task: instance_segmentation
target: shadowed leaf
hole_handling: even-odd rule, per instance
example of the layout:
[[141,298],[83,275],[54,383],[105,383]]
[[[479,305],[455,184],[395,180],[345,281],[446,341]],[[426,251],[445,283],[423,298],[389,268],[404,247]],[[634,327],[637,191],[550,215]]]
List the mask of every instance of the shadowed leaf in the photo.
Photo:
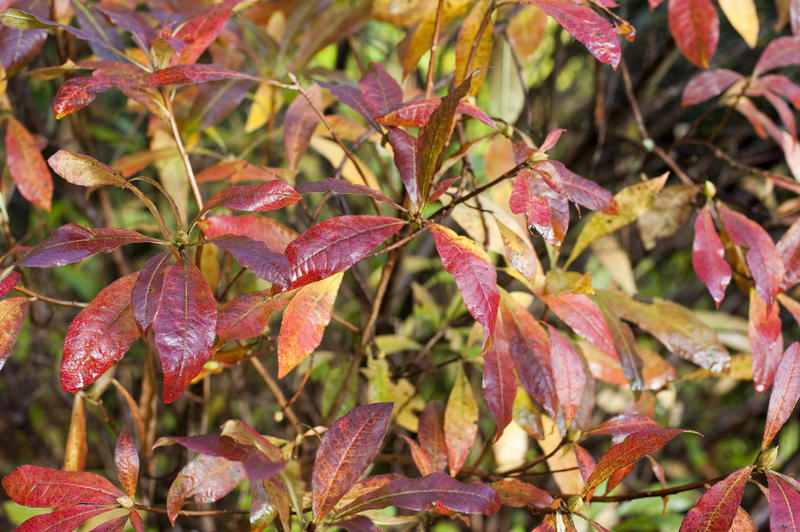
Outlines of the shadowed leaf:
[[444,415],[444,436],[451,476],[455,476],[461,469],[469,454],[477,433],[478,409],[470,382],[464,372],[463,367],[459,367],[453,387],[450,393]]
[[748,337],[751,351],[755,390],[759,393],[764,392],[774,379],[776,370],[783,351],[783,338],[781,330],[781,322],[779,314],[779,306],[777,300],[773,300],[769,305],[764,302],[755,290],[751,290],[748,325]]
[[222,342],[229,340],[252,338],[258,336],[264,332],[272,315],[282,310],[294,295],[294,292],[284,292],[271,296],[271,290],[241,294],[219,309],[216,332]]
[[211,216],[197,222],[207,239],[214,239],[224,235],[237,235],[242,236],[265,243],[272,252],[282,254],[290,242],[299,236],[295,231],[272,219],[255,215],[244,215],[240,216]]
[[[302,95],[298,95],[288,107],[284,120],[284,139],[289,169],[296,169],[300,159],[307,149],[314,130],[320,119],[306,99]],[[305,91],[318,109],[322,108],[321,92],[318,86],[312,85]]]
[[403,97],[403,91],[399,84],[392,78],[380,63],[372,62],[372,70],[359,81],[359,86],[364,99],[369,107],[372,111],[373,115],[384,115],[395,110],[402,105]]
[[249,238],[245,236],[231,235],[224,235],[210,240],[213,244],[234,256],[240,264],[248,269],[254,274],[279,286],[287,286],[289,282],[289,273],[290,267],[289,262],[283,254],[272,250],[267,243]]
[[245,473],[241,463],[216,456],[209,456],[201,454],[185,466],[176,477],[171,485],[168,493],[166,505],[170,521],[173,525],[181,508],[187,499],[193,498],[195,503],[200,504],[210,503],[220,499],[232,490],[245,479]]
[[16,341],[28,311],[28,298],[17,297],[0,300],[0,370],[3,367]]
[[794,342],[783,355],[778,366],[770,398],[765,429],[762,444],[762,449],[766,449],[780,429],[789,418],[800,396],[800,344]]
[[583,361],[570,342],[553,327],[548,325],[550,337],[550,363],[552,368],[557,396],[567,425],[570,425],[580,405],[586,381],[586,375]]
[[159,304],[164,275],[172,257],[172,250],[168,250],[152,257],[141,270],[133,286],[130,296],[131,307],[135,321],[142,331],[146,331],[153,322]]
[[608,305],[602,300],[598,300],[598,306],[608,327],[610,335],[614,343],[616,358],[619,362],[623,373],[630,386],[631,390],[635,392],[644,389],[644,382],[642,373],[643,367],[643,363],[636,350],[635,338],[629,326],[621,321]]
[[48,211],[50,210],[53,187],[50,173],[33,136],[27,130],[14,116],[9,115],[5,138],[6,152],[6,161],[11,175],[21,195],[34,204]]

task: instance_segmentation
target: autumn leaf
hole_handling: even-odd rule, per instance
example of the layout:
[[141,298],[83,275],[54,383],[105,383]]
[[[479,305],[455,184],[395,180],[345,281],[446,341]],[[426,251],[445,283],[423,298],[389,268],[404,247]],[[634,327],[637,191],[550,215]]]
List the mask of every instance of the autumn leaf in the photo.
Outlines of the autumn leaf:
[[418,437],[422,460],[414,459],[421,473],[425,475],[435,472],[443,472],[447,465],[448,456],[444,432],[444,419],[445,407],[438,399],[428,403],[420,414],[418,428]]
[[599,425],[584,432],[585,436],[596,435],[601,435],[620,436],[640,432],[647,432],[660,429],[662,428],[660,424],[652,418],[637,413],[619,414],[607,420]]
[[755,389],[758,393],[764,392],[774,379],[783,348],[783,338],[781,330],[782,326],[779,314],[779,306],[777,300],[773,300],[770,304],[766,304],[755,290],[751,290],[748,325],[748,336],[752,358]]
[[234,186],[223,190],[211,197],[205,205],[203,212],[219,207],[225,207],[235,210],[254,212],[260,212],[278,209],[291,205],[298,201],[302,198],[293,188],[283,181],[277,179],[258,185],[248,185]]
[[198,225],[208,239],[214,239],[226,235],[235,235],[242,236],[265,243],[271,252],[282,254],[290,242],[299,236],[295,231],[272,219],[256,215],[226,216],[208,216],[199,221]]
[[263,333],[267,327],[270,317],[284,308],[295,294],[294,292],[284,292],[271,296],[272,289],[267,291],[253,292],[241,294],[223,306],[219,311],[217,322],[216,331],[220,341],[253,338]]
[[[474,96],[479,90],[486,75],[486,70],[490,61],[493,43],[494,26],[491,17],[491,12],[487,13],[489,9],[489,4],[487,0],[480,0],[473,7],[462,22],[456,41],[455,52],[455,84],[459,84],[472,72],[482,70],[474,77],[469,93]],[[483,20],[488,15],[488,23],[484,25]],[[473,49],[473,44],[477,38],[477,45]]]
[[34,138],[28,131],[13,115],[9,115],[5,141],[6,149],[6,160],[9,171],[22,196],[32,203],[50,212],[53,187],[52,180],[48,169]]
[[400,85],[392,78],[381,64],[377,62],[371,64],[372,70],[363,77],[359,82],[360,90],[366,103],[371,110],[373,116],[380,115],[384,115],[393,111],[399,107],[403,101],[403,91]]
[[586,375],[583,361],[569,341],[552,326],[548,325],[550,340],[550,363],[552,368],[555,385],[556,393],[567,424],[570,425],[580,405],[586,381]]
[[139,458],[136,446],[131,436],[128,432],[126,428],[123,428],[117,440],[114,456],[114,462],[118,478],[125,492],[132,498],[135,494],[138,482],[139,468]]
[[179,42],[183,47],[171,58],[171,65],[189,65],[195,63],[209,45],[217,38],[224,28],[231,14],[232,2],[224,2],[211,8],[202,11],[196,15],[181,22],[180,29],[170,37],[176,42],[173,47]]
[[460,366],[448,399],[444,414],[444,436],[451,476],[455,476],[461,469],[468,456],[477,434],[478,408],[471,385],[462,367]]
[[318,523],[329,514],[336,504],[355,483],[372,461],[379,450],[387,430],[393,407],[392,403],[377,403],[356,407],[343,417],[338,419],[326,432],[318,449],[312,475],[312,505],[314,522]]
[[768,484],[768,496],[770,511],[770,524],[771,530],[778,530],[790,532],[797,532],[800,528],[800,494],[795,487],[784,479],[784,476],[776,472],[768,471],[766,473]]
[[506,506],[519,507],[523,507],[530,505],[541,508],[548,508],[553,502],[553,497],[545,491],[533,485],[514,478],[507,478],[494,482],[490,485],[497,493],[502,504]]
[[28,311],[28,299],[19,297],[0,300],[0,370],[4,365],[17,339]]
[[711,58],[716,50],[719,35],[719,21],[716,10],[710,0],[668,0],[668,18],[670,31],[678,47],[687,59],[700,68],[708,69]]
[[240,264],[256,275],[280,287],[284,287],[289,284],[290,266],[288,259],[281,253],[273,251],[267,243],[244,236],[232,235],[223,235],[209,241],[234,256]]
[[695,231],[692,252],[692,262],[695,272],[707,287],[713,298],[718,309],[724,295],[725,291],[731,279],[731,268],[724,258],[724,248],[721,240],[715,229],[709,207],[705,206],[699,213],[694,227]]
[[702,72],[694,76],[685,87],[682,96],[681,105],[685,106],[698,104],[723,93],[726,89],[739,80],[744,78],[741,74],[727,69],[716,69]]
[[123,496],[123,492],[102,476],[88,472],[71,472],[30,465],[25,465],[18,468],[4,478],[2,484],[9,497],[20,505],[34,507],[57,507],[82,504],[101,505],[117,505],[117,498]]
[[169,489],[166,504],[168,516],[171,524],[174,524],[180,510],[187,499],[192,498],[196,504],[203,504],[213,502],[226,495],[245,479],[245,472],[241,463],[220,457],[210,456],[201,454],[185,466],[174,479]]
[[508,351],[504,349],[498,349],[494,343],[491,348],[483,354],[484,366],[482,388],[487,402],[496,422],[496,439],[500,438],[505,428],[512,419],[513,403],[517,393],[517,383],[514,371],[514,363]]
[[553,313],[563,321],[580,337],[594,344],[599,349],[613,358],[617,360],[617,354],[609,328],[602,314],[589,296],[585,294],[564,294],[555,296],[543,295],[543,299]]
[[778,365],[768,407],[766,423],[762,444],[762,450],[766,449],[780,429],[789,418],[800,396],[800,344],[794,342],[783,355]]
[[152,324],[157,311],[161,295],[161,289],[165,272],[172,258],[172,251],[168,250],[152,257],[140,271],[133,286],[130,296],[131,307],[135,321],[142,331],[147,331]]
[[[303,95],[298,94],[289,106],[284,119],[284,139],[289,169],[296,169],[300,159],[307,149],[314,130],[320,119]],[[304,90],[318,110],[322,108],[321,91],[317,85],[313,85]]]
[[[384,125],[398,127],[423,127],[429,122],[434,112],[441,104],[441,98],[433,98],[429,99],[413,101],[402,104],[402,106],[395,110],[377,118],[378,122]],[[497,127],[496,123],[482,110],[474,106],[464,102],[459,102],[456,107],[455,113],[466,115],[476,119],[490,127]]]
[[598,300],[598,305],[608,329],[614,344],[616,359],[620,364],[623,373],[632,391],[636,392],[644,389],[643,368],[643,363],[637,352],[634,336],[628,324],[623,323],[607,304],[602,300]]
[[750,48],[754,48],[757,44],[759,31],[759,20],[755,4],[753,0],[720,0],[719,5],[728,20],[733,27],[741,36]]
[[682,523],[679,531],[686,532],[698,530],[717,531],[728,531],[732,524],[742,497],[745,485],[755,466],[750,465],[734,472],[721,481],[713,485],[701,498],[695,507],[691,509]]
[[800,35],[777,37],[766,46],[753,70],[753,76],[757,76],[765,72],[776,69],[800,64]]
[[125,186],[125,179],[112,168],[89,156],[66,150],[59,150],[46,161],[54,172],[67,181],[80,186],[91,187],[106,185],[111,185],[121,187]]

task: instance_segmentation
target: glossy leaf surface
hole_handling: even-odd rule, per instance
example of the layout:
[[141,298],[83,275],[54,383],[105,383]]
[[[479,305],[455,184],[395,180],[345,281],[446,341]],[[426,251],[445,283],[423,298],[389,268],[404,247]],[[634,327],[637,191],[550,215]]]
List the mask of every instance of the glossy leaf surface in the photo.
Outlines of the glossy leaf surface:
[[234,210],[254,212],[260,212],[278,209],[291,205],[298,201],[302,198],[293,188],[283,181],[275,179],[260,185],[246,185],[234,186],[223,190],[211,197],[204,207],[205,211],[218,207],[226,207]]
[[762,449],[766,449],[780,429],[789,418],[800,396],[800,344],[794,342],[783,355],[778,366],[770,398],[765,429],[762,444]]
[[681,532],[700,530],[711,532],[727,532],[731,526],[742,498],[745,485],[755,466],[751,465],[734,472],[721,481],[713,485],[701,498],[697,505],[689,511],[681,526]]
[[711,294],[718,308],[724,296],[726,288],[730,282],[732,274],[729,264],[725,261],[723,244],[714,226],[709,207],[705,206],[699,213],[694,227],[695,233],[692,250],[692,263],[696,273],[706,286]]
[[103,477],[93,473],[85,472],[71,472],[30,465],[26,465],[17,468],[10,474],[4,478],[2,484],[7,494],[16,502],[24,506],[39,507],[56,507],[80,504],[117,504],[117,498],[125,494]]
[[194,502],[200,504],[214,502],[227,494],[246,478],[242,465],[238,462],[219,457],[200,455],[185,466],[176,477],[171,485],[168,493],[166,507],[170,521],[173,525],[180,510],[187,499],[193,498]]

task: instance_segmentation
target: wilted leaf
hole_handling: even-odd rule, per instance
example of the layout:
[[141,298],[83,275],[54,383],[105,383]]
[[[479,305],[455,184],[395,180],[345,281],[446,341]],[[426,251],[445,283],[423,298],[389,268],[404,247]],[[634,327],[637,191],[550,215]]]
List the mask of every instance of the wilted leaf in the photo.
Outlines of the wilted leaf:
[[719,21],[716,10],[710,0],[669,0],[668,7],[668,17],[670,31],[679,49],[692,63],[701,68],[708,69],[711,58],[716,50],[719,35]]
[[778,531],[796,532],[800,529],[800,494],[795,487],[785,480],[783,475],[771,471],[766,472],[768,483],[768,496],[770,511],[770,529]]
[[97,474],[86,472],[71,472],[30,465],[24,465],[16,469],[10,474],[4,478],[2,484],[9,497],[19,504],[32,507],[56,507],[81,504],[104,504],[117,505],[117,498],[125,494],[105,478]]
[[199,373],[210,356],[210,350],[214,342],[217,316],[216,302],[213,293],[198,268],[187,259],[168,268],[164,275],[158,312],[158,317],[153,324],[155,343],[162,365],[164,377],[163,399],[165,403],[173,402],[181,396],[193,378]]
[[[308,101],[301,95],[297,95],[288,108],[284,120],[284,139],[289,169],[296,169],[300,159],[308,147],[312,135],[316,126],[320,119]],[[312,85],[305,90],[317,109],[322,109],[321,91],[317,85]]]
[[583,361],[569,341],[565,338],[552,326],[548,325],[550,337],[550,363],[552,368],[556,392],[567,425],[570,425],[580,405],[586,380],[586,375]]
[[440,506],[455,512],[491,515],[500,508],[500,500],[496,492],[489,485],[481,483],[473,484],[464,484],[443,473],[437,472],[418,479],[410,479],[404,478],[393,481],[386,485],[363,496],[344,508],[340,515],[349,515],[371,509],[379,509],[392,506],[418,511],[429,510]]
[[731,279],[732,272],[729,264],[725,261],[723,244],[714,227],[714,223],[711,216],[709,207],[705,206],[698,214],[695,224],[695,234],[692,251],[692,263],[695,271],[698,276],[708,288],[718,308],[724,296],[725,291]]
[[141,270],[133,286],[130,296],[130,301],[134,319],[142,331],[146,331],[152,324],[157,311],[161,295],[161,289],[165,272],[172,257],[172,250],[168,250],[152,257]]
[[695,507],[691,509],[681,524],[680,532],[687,532],[699,530],[726,532],[730,529],[742,498],[745,485],[755,466],[750,465],[734,472],[721,481],[713,485],[701,498]]
[[570,254],[567,265],[580,255],[583,250],[600,237],[610,233],[634,221],[650,207],[656,194],[662,189],[667,179],[667,174],[644,182],[627,187],[616,194],[614,198],[619,208],[619,213],[615,215],[596,213],[589,219],[583,228]]
[[126,428],[123,428],[118,438],[115,449],[114,460],[118,478],[124,490],[130,497],[134,496],[138,482],[139,468],[139,458],[136,446],[131,436],[128,432]]
[[645,249],[649,250],[654,248],[657,240],[670,237],[675,234],[692,211],[692,201],[698,193],[698,187],[694,185],[687,185],[681,184],[666,187],[656,196],[652,206],[637,219],[637,224]]
[[130,230],[110,227],[93,229],[85,228],[74,223],[69,223],[58,228],[46,239],[31,249],[17,264],[21,266],[38,267],[51,267],[74,263],[100,251],[108,253],[123,245],[134,243],[157,243],[161,241]]
[[682,106],[695,105],[701,103],[711,98],[719,95],[734,83],[744,77],[741,74],[727,69],[714,69],[716,70],[704,71],[694,76],[688,83],[684,89],[681,102]]
[[764,434],[762,444],[762,449],[766,449],[780,429],[789,418],[800,396],[800,344],[794,342],[783,355],[778,366],[770,398]]
[[137,279],[138,274],[134,273],[116,280],[100,292],[90,304],[79,313],[71,323],[64,341],[61,369],[61,383],[64,390],[72,392],[82,389],[92,383],[121,359],[127,352],[131,345],[140,335],[131,308],[131,291]]
[[451,476],[455,476],[461,469],[468,456],[477,434],[478,407],[474,397],[471,385],[461,366],[459,368],[453,387],[450,393],[444,415],[444,436]]
[[496,422],[496,439],[500,438],[505,428],[512,419],[513,405],[517,390],[517,383],[514,371],[514,363],[507,350],[498,350],[495,344],[483,355],[484,365],[482,384],[484,395]]
[[496,282],[496,272],[488,254],[471,239],[458,235],[449,228],[435,224],[429,227],[433,234],[437,250],[445,269],[453,276],[467,308],[475,319],[482,324],[485,332],[484,343],[493,335],[500,297]]
[[112,185],[120,187],[125,186],[125,179],[112,168],[89,156],[65,150],[59,150],[46,161],[55,173],[67,181],[80,186],[92,187],[104,185]]
[[657,429],[646,432],[641,432],[630,434],[620,443],[613,446],[601,457],[583,489],[584,494],[588,493],[610,477],[615,472],[637,461],[644,456],[661,448],[678,435],[686,431],[679,429]]
[[173,525],[181,508],[187,499],[193,497],[195,503],[201,504],[213,502],[223,497],[236,487],[245,477],[245,472],[241,463],[216,456],[201,455],[187,464],[175,478],[169,490],[166,503],[169,519]]
[[330,321],[335,300],[344,274],[340,273],[301,287],[287,304],[283,315],[278,342],[278,377],[282,378],[301,362],[317,348],[322,339],[324,331]]
[[234,256],[240,264],[248,269],[254,274],[278,286],[284,287],[289,284],[290,266],[288,259],[281,253],[273,251],[265,242],[254,240],[245,236],[231,235],[224,235],[210,240],[213,244]]
[[325,434],[316,455],[312,476],[312,502],[314,522],[319,523],[356,482],[370,464],[379,450],[387,430],[393,407],[392,403],[376,403],[355,408],[334,423]]
[[28,298],[9,298],[0,300],[0,370],[3,367],[16,341],[27,313],[28,307]]
[[291,265],[291,287],[294,288],[329,277],[350,267],[366,255],[374,248],[401,229],[405,223],[398,218],[367,215],[344,215],[326,220],[310,228],[287,246],[285,253]]
[[284,292],[271,296],[271,290],[241,294],[222,307],[219,311],[216,329],[217,334],[222,342],[229,340],[253,338],[263,333],[267,326],[270,318],[275,313],[281,311],[295,294],[291,292]]
[[292,205],[302,198],[293,188],[283,181],[276,179],[260,185],[252,185],[234,186],[223,190],[215,195],[205,204],[204,211],[219,207],[225,207],[235,210],[254,212],[259,212],[273,210]]
[[50,210],[53,187],[52,180],[48,169],[34,138],[20,122],[12,115],[8,115],[5,143],[6,147],[6,160],[10,173],[22,196],[32,203],[48,211]]
[[751,290],[748,326],[748,336],[752,358],[755,389],[758,393],[764,392],[774,379],[776,370],[783,351],[783,339],[781,331],[781,323],[778,302],[774,299],[771,304],[766,304],[755,290]]

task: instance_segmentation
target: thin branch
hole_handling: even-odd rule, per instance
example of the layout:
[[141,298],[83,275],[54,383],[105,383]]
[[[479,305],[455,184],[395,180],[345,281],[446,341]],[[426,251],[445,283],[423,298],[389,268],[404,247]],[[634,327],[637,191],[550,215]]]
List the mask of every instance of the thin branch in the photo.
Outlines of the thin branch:
[[[592,497],[591,502],[604,502],[608,503],[617,502],[622,502],[636,499],[654,497],[662,497],[677,493],[701,488],[712,485],[724,479],[724,476],[714,478],[691,483],[658,490],[651,490],[626,494],[607,496],[600,496]],[[562,495],[563,498],[568,499],[571,495]]]
[[256,356],[252,356],[249,360],[251,364],[256,370],[264,381],[270,391],[277,400],[288,420],[298,434],[304,433],[297,417],[277,383],[269,374],[264,366]]
[[184,165],[191,188],[199,211],[203,211],[204,203],[188,155],[182,140],[181,135],[176,122],[171,100],[165,87],[162,87],[161,91],[167,113],[168,121],[181,158]]
[[437,51],[437,43],[439,38],[439,34],[441,29],[442,15],[444,4],[444,0],[438,0],[437,10],[435,19],[434,30],[430,51],[430,55],[427,75],[425,95],[426,100],[430,98],[433,86],[433,79],[436,55]]
[[[242,515],[249,514],[250,510],[234,509],[219,509],[217,510],[180,510],[177,514],[187,516],[205,516],[229,514],[235,514]],[[164,514],[168,514],[168,510],[165,508],[154,507],[136,503],[133,507],[138,510]]]
[[34,299],[49,303],[56,305],[69,307],[84,308],[88,306],[88,303],[73,301],[63,300],[43,295],[33,291],[25,287],[17,285],[14,290],[27,295]]

